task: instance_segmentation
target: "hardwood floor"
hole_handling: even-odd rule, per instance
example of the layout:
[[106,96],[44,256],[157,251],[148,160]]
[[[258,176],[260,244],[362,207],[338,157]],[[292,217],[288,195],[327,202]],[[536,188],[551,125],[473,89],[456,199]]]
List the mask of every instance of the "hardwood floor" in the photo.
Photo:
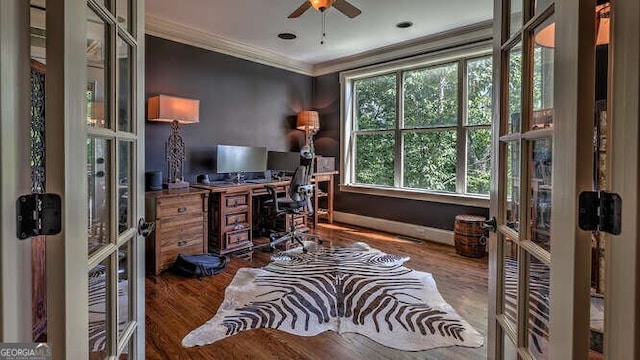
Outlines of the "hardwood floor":
[[[408,352],[387,348],[361,335],[328,332],[312,337],[301,337],[274,330],[251,330],[203,347],[183,348],[180,343],[184,336],[214,316],[224,297],[225,288],[231,281],[237,270],[243,267],[262,267],[268,263],[271,253],[261,249],[255,249],[251,262],[233,258],[224,273],[201,279],[185,279],[166,272],[158,276],[146,278],[146,359],[153,359],[384,359],[486,359],[486,346],[477,349],[452,347],[419,352]],[[397,238],[390,234],[338,224],[321,224],[315,232],[327,239],[324,246],[343,246],[356,241],[362,241],[382,251],[412,257],[404,266],[412,269],[432,273],[442,296],[477,330],[485,336],[487,330],[488,272],[487,259],[473,259],[456,255],[454,247],[428,242],[419,243]]]

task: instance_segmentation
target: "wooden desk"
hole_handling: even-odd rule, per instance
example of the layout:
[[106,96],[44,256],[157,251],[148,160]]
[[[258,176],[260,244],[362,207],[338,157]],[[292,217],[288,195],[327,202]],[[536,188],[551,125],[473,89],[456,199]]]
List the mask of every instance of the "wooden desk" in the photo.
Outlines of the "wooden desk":
[[208,238],[209,252],[224,254],[253,248],[254,209],[254,197],[263,197],[268,195],[265,185],[275,186],[278,192],[286,192],[290,181],[276,181],[267,183],[245,183],[237,185],[223,186],[196,184],[191,186],[209,191],[209,221]]
[[[254,208],[254,199],[268,195],[265,185],[274,185],[279,193],[286,193],[291,180],[262,183],[244,183],[239,185],[225,186],[195,184],[191,187],[209,191],[209,221],[208,236],[209,252],[214,252],[220,254],[224,254],[253,248],[253,230],[254,223],[258,220],[255,215],[260,212]],[[320,216],[326,215],[329,223],[333,223],[334,175],[339,172],[313,174],[312,183],[316,184],[312,201],[316,210],[319,199],[327,197],[327,208],[323,208],[321,212],[315,210],[312,219],[315,227]],[[302,216],[304,222],[306,217]],[[307,224],[296,224],[302,226]]]

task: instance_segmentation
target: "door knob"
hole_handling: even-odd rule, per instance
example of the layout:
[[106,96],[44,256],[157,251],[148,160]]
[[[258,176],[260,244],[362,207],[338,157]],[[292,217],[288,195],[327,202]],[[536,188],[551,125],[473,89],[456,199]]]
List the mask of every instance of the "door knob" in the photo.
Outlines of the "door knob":
[[488,220],[483,222],[482,226],[483,228],[493,232],[496,233],[497,229],[497,220],[495,216],[491,217],[492,218]]
[[148,237],[152,231],[153,232],[155,229],[155,222],[147,222],[143,219],[145,218],[140,218],[138,224],[138,234],[144,237]]

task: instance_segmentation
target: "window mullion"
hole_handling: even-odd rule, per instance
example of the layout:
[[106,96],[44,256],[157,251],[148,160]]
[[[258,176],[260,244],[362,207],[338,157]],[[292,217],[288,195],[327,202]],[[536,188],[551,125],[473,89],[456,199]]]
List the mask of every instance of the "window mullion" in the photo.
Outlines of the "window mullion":
[[456,193],[465,193],[466,187],[466,130],[464,126],[467,119],[467,103],[468,93],[466,84],[467,76],[467,65],[465,60],[460,60],[458,64],[458,90],[457,94],[458,98],[458,121],[456,145],[457,153],[456,182]]
[[[357,88],[353,82],[348,82],[349,85],[345,94],[350,94],[348,106],[349,112],[346,116],[346,122],[349,135],[348,144],[348,154],[344,155],[345,167],[345,173],[344,180],[350,184],[355,183],[356,176],[355,175],[356,138],[356,121],[355,117],[356,111],[356,104]],[[346,159],[351,159],[347,164]]]
[[403,139],[401,130],[404,125],[404,103],[403,80],[403,72],[400,70],[396,72],[396,115],[395,138],[395,150],[394,173],[394,187],[399,188],[404,187],[403,178],[404,180],[404,165],[403,160],[404,156],[403,151]]

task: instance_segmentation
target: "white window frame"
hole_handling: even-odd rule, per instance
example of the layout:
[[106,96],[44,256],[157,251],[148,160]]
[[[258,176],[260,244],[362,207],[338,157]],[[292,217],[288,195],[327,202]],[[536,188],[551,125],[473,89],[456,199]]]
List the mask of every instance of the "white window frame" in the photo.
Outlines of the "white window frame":
[[[391,73],[424,68],[448,63],[471,60],[492,54],[491,41],[484,41],[478,43],[395,61],[348,71],[340,72],[341,96],[341,153],[340,158],[342,170],[340,176],[340,191],[407,199],[446,203],[489,208],[489,195],[465,194],[464,183],[466,164],[466,153],[462,154],[460,149],[464,149],[462,145],[457,145],[458,155],[457,192],[453,193],[404,188],[400,186],[402,181],[395,180],[396,187],[362,184],[355,183],[355,168],[354,143],[355,139],[354,88],[354,81],[365,78],[369,78]],[[459,96],[459,121],[457,125],[450,128],[458,130],[458,143],[462,141],[466,142],[466,135],[469,129],[484,128],[488,126],[467,125],[462,122],[466,117],[466,96]],[[458,66],[460,78],[466,79],[466,66]],[[406,131],[430,131],[434,128],[408,130],[396,128],[396,132],[400,134]],[[458,94],[466,93],[466,87],[463,83]],[[397,162],[402,158],[397,158],[396,165],[398,169],[401,165]],[[399,179],[400,173],[396,170],[396,178]],[[398,98],[402,93],[398,92]]]

